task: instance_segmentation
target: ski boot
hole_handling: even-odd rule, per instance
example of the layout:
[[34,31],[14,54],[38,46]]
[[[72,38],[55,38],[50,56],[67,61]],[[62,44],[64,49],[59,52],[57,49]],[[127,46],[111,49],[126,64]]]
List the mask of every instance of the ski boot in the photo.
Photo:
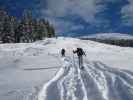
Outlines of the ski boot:
[[80,69],[83,70],[84,70],[84,66],[81,66]]

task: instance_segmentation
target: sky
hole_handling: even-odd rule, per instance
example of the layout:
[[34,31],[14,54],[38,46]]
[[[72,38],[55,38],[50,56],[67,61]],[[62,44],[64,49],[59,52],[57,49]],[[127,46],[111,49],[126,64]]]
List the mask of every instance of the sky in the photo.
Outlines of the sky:
[[2,7],[6,9],[10,15],[17,16],[15,17],[21,18],[22,14],[25,8],[26,9],[31,10],[35,18],[44,18],[50,21],[50,22],[55,28],[57,34],[67,36],[76,36],[92,34],[99,33],[125,33],[133,35],[133,0],[0,0],[0,7]]

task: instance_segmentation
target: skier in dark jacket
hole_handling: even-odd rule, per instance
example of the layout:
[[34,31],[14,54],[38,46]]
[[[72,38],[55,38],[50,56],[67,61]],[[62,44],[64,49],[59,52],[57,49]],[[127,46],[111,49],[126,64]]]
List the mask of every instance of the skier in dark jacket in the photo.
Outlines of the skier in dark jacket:
[[86,55],[82,48],[77,48],[77,50],[73,51],[73,53],[77,53],[78,58],[79,62],[79,68],[81,68],[82,70],[83,66],[83,55],[85,55],[86,57]]
[[62,49],[61,52],[62,57],[65,57],[65,49]]

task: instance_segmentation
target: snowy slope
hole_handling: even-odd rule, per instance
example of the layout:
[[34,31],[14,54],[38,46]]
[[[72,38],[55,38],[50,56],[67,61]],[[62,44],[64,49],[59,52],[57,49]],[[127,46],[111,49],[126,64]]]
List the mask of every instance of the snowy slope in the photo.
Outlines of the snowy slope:
[[85,66],[84,70],[80,70],[78,67],[77,59],[68,57],[64,59],[64,63],[68,63],[63,65],[66,65],[60,69],[54,78],[44,85],[38,96],[38,100],[132,100],[133,96],[133,72],[117,69],[113,69],[107,66],[101,62],[96,61],[92,62],[88,62],[86,60],[84,66]]
[[[133,52],[133,48],[127,48],[103,44],[87,40],[82,40],[71,38],[65,38],[61,37],[57,39],[53,38],[47,39],[33,43],[27,44],[1,44],[0,47],[0,96],[1,100],[60,100],[89,100],[90,97],[93,100],[132,100],[133,82]],[[73,55],[72,50],[78,47],[83,47],[87,55],[84,59],[85,71],[80,71],[77,64],[77,59],[76,55]],[[60,52],[61,48],[64,48],[68,51],[66,52],[67,58],[60,58]],[[120,96],[125,95],[124,98]]]
[[133,36],[128,34],[116,33],[96,33],[98,34],[94,34],[86,36],[80,37],[83,38],[90,38],[103,39],[112,39],[110,40],[115,39],[133,39]]

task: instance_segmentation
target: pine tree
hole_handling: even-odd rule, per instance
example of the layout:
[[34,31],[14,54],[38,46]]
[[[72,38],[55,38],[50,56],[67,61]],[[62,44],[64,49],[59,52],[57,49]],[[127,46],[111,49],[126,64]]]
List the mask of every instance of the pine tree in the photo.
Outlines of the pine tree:
[[21,39],[23,35],[23,23],[21,22],[19,23],[18,23],[17,27],[16,27],[14,36],[15,40],[15,43],[19,43],[22,42]]
[[2,32],[3,36],[2,34],[2,39],[3,43],[9,43],[13,42],[13,34],[11,32],[11,20],[9,16],[7,16],[4,21],[3,26],[4,28]]
[[50,29],[51,31],[52,37],[55,37],[55,31],[53,26],[52,25]]
[[37,40],[41,40],[46,37],[55,37],[55,31],[52,25],[50,25],[49,21],[47,21],[44,19],[36,20],[38,19],[33,19],[31,11],[27,10],[24,11],[23,17],[22,19],[18,21],[15,17],[11,16],[8,16],[7,12],[2,9],[0,9],[0,37],[1,35],[0,40],[1,41],[4,43],[11,43],[16,42],[14,43],[25,42],[32,42]]
[[2,9],[0,9],[0,37],[1,35],[0,40],[1,42],[4,35],[3,30],[4,32],[4,28],[5,20],[7,16],[7,12]]
[[48,31],[45,23],[47,22],[43,19],[41,19],[41,24],[42,32],[42,36],[43,38],[48,36],[47,35]]
[[23,30],[22,35],[23,33],[22,41],[25,42],[32,42],[33,41],[32,32],[33,34],[33,29],[32,16],[31,11],[25,10],[24,14],[23,15]]

